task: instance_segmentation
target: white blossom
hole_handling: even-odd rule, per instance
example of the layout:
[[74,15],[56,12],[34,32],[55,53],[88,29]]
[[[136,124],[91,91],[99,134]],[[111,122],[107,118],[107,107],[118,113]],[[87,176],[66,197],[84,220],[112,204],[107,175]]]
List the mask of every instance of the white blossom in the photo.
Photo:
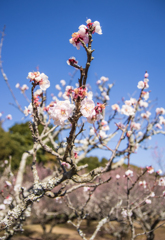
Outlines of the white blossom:
[[114,111],[120,112],[120,108],[118,104],[115,104],[111,106]]
[[64,121],[68,119],[68,118],[72,116],[74,108],[75,108],[75,105],[70,103],[69,99],[64,101],[59,101],[55,104],[54,105],[54,106],[49,108],[49,112],[48,112],[50,116],[54,121],[55,126],[56,125],[60,125],[62,126],[64,125]]
[[129,169],[129,171],[128,169],[125,173],[125,177],[133,177],[133,171]]
[[122,114],[129,116],[131,116],[135,114],[135,112],[134,108],[130,107],[132,106],[127,105],[123,105],[121,111]]

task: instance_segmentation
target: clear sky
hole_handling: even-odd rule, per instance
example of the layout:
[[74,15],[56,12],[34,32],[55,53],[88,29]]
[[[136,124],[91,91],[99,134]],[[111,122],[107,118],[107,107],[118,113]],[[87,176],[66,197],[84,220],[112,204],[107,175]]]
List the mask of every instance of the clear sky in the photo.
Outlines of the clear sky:
[[[57,93],[55,86],[62,78],[68,83],[70,79],[68,73],[74,70],[66,64],[66,60],[71,56],[75,56],[83,67],[86,57],[83,49],[78,50],[69,43],[72,33],[78,30],[78,26],[82,24],[90,17],[93,21],[97,20],[101,23],[103,34],[100,36],[95,34],[93,44],[95,51],[93,55],[95,58],[91,65],[89,76],[89,82],[95,89],[96,73],[99,79],[102,76],[109,77],[109,82],[116,82],[111,95],[111,104],[121,101],[121,97],[129,98],[137,89],[137,82],[144,79],[142,78],[146,69],[149,73],[151,95],[150,96],[151,100],[157,99],[157,107],[165,107],[165,0],[129,0],[86,0],[82,1],[70,0],[63,0],[59,1],[55,0],[23,0],[0,0],[0,30],[6,25],[6,34],[2,51],[3,68],[15,93],[23,108],[28,105],[19,90],[14,87],[18,82],[22,85],[26,83],[30,87],[29,81],[26,78],[29,71],[34,71],[38,65],[40,71],[48,75],[51,82],[51,88],[48,89],[48,95]],[[7,121],[2,125],[6,130],[16,122],[21,122],[22,114],[9,104],[14,102],[1,75],[0,76],[0,95],[1,101],[0,108],[0,112],[4,111],[4,116],[10,113],[13,117],[13,121]],[[139,154],[132,159],[139,165],[146,165],[151,163],[151,153],[142,153],[139,149],[140,156],[139,160]],[[152,143],[159,142],[161,147],[164,147],[164,136],[155,138]],[[79,75],[77,74],[73,81],[76,82]]]

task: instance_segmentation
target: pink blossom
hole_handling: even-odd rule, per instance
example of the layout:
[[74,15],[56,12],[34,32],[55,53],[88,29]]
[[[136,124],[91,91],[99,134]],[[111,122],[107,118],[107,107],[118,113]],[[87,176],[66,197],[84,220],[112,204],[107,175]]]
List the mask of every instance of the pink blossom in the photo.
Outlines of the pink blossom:
[[137,87],[139,89],[143,89],[144,87],[145,86],[143,81],[139,81]]
[[129,217],[127,216],[132,216],[132,212],[130,211],[125,210],[123,209],[121,213],[124,218]]
[[136,130],[139,130],[141,127],[140,123],[133,122],[132,121],[130,126],[132,126],[130,127]]
[[95,83],[99,85],[101,82],[101,80],[99,80]]
[[163,197],[165,197],[165,189],[163,192]]
[[162,174],[162,170],[160,169],[157,171],[156,172],[158,175]]
[[107,136],[105,132],[101,130],[100,129],[99,136],[103,139],[107,137]]
[[9,114],[5,117],[9,120],[12,120],[12,116],[13,115]]
[[18,83],[14,86],[17,88],[21,87],[20,86],[20,84]]
[[65,162],[62,162],[61,165],[66,166],[69,170],[70,166],[68,163]]
[[12,197],[11,196],[7,196],[6,199],[4,199],[3,203],[6,204],[11,204],[12,200]]
[[84,192],[90,191],[90,187],[85,187],[83,188]]
[[120,112],[120,108],[118,104],[115,104],[111,106],[114,111]]
[[95,110],[91,113],[93,114],[89,117],[87,117],[87,121],[92,124],[96,121],[100,121],[98,120],[102,119],[102,115],[101,114],[97,114],[95,111]]
[[44,91],[48,88],[50,87],[50,81],[48,80],[48,76],[43,73],[41,73],[40,76],[41,80],[39,82],[40,88]]
[[67,62],[68,65],[77,65],[78,63],[78,62],[75,57],[72,57],[68,59]]
[[49,86],[50,88],[50,81],[48,80],[48,76],[43,73],[40,74],[40,72],[29,72],[28,75],[27,79],[28,78],[31,80],[29,81],[34,81],[37,85],[37,83],[39,84],[41,89],[45,91]]
[[116,176],[116,179],[119,179],[120,177],[120,175],[118,173]]
[[109,80],[110,79],[104,76],[103,76],[99,79],[104,82],[105,82]]
[[140,89],[145,89],[149,88],[149,86],[147,82],[147,81],[142,82],[144,81],[139,81],[137,87]]
[[94,111],[95,105],[93,101],[93,100],[86,98],[81,102],[81,108],[80,110],[83,116],[87,118],[93,116],[91,115],[95,115],[95,109]]
[[146,100],[148,100],[149,96],[149,92],[142,91],[142,97]]
[[147,119],[150,117],[151,113],[148,111],[145,112],[147,113],[143,113],[142,112],[141,117]]
[[60,91],[61,89],[60,85],[58,83],[57,85],[56,83],[55,88]]
[[135,114],[135,111],[133,107],[132,109],[132,107],[127,105],[123,105],[121,111],[122,114],[129,116],[131,116]]
[[129,170],[126,171],[124,176],[127,177],[133,177],[133,171],[129,169]]
[[149,74],[146,72],[144,75],[145,78],[148,78]]
[[65,80],[60,80],[61,85],[63,86],[67,85],[66,84]]
[[152,201],[150,199],[146,199],[145,201],[147,204],[151,204]]
[[159,118],[160,124],[161,124],[165,125],[165,118],[164,120],[163,116],[159,116]]
[[32,114],[33,110],[32,104],[31,102],[27,108],[25,105],[25,109],[24,112],[25,116],[29,116],[27,115]]
[[156,126],[155,127],[159,129],[162,129],[162,126],[158,123],[154,125]]
[[126,134],[127,137],[130,137],[132,135],[132,131],[127,131]]
[[158,182],[158,185],[161,186],[165,186],[165,177],[161,177]]
[[70,100],[66,100],[64,101],[60,101],[54,104],[55,105],[50,107],[48,112],[50,116],[54,121],[55,126],[56,125],[60,125],[62,126],[64,125],[64,121],[68,119],[68,118],[72,116],[74,108],[75,108],[74,104],[72,104],[68,101]]
[[88,134],[92,135],[95,135],[95,129],[93,127],[90,129],[90,133]]
[[154,172],[154,168],[152,166],[148,166],[150,167],[147,167],[147,171],[150,175],[151,174]]
[[140,107],[144,107],[147,108],[148,107],[148,103],[143,101],[144,100],[140,100],[139,105]]
[[139,181],[139,186],[144,186],[142,187],[146,188],[147,184],[145,180],[143,181]]
[[76,152],[74,152],[74,158],[77,159],[78,157],[78,153]]
[[150,197],[155,197],[155,193],[153,192],[151,192],[150,195]]
[[21,88],[21,92],[24,93],[24,91],[29,89],[29,88],[25,83]]
[[79,31],[72,34],[72,38],[68,41],[79,50],[80,49],[80,45],[82,45],[80,41],[80,39],[86,44],[88,43],[89,39],[87,28],[85,25],[80,25],[79,27]]
[[82,100],[87,94],[86,88],[80,87],[75,89],[74,88],[73,94],[74,92],[74,99],[77,99],[79,96]]
[[95,32],[99,34],[100,36],[102,34],[102,30],[100,24],[100,22],[96,21],[93,23],[93,25],[95,28]]
[[7,164],[8,164],[8,160],[4,160],[4,163]]
[[161,114],[159,115],[164,115],[165,113],[165,109],[161,107],[162,108],[156,108],[156,114],[158,115]]

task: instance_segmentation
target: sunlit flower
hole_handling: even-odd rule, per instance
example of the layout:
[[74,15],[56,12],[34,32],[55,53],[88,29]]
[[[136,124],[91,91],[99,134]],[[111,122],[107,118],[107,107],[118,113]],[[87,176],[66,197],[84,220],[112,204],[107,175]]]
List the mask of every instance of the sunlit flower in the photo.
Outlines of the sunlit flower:
[[6,199],[4,199],[3,203],[5,204],[9,204],[7,205],[11,204],[12,200],[12,198],[13,197],[10,196],[6,197]]
[[61,89],[60,85],[58,83],[57,85],[56,83],[55,88],[60,91]]
[[103,76],[99,79],[104,82],[105,82],[109,80],[110,79],[104,76]]
[[144,186],[142,187],[146,188],[147,184],[145,180],[143,181],[139,181],[139,186]]
[[155,197],[155,193],[153,192],[151,192],[150,197]]
[[26,84],[23,84],[22,88],[21,86],[21,92],[24,93],[24,91],[28,90],[29,88]]
[[146,199],[145,201],[147,204],[151,204],[152,201],[150,199]]
[[158,185],[161,186],[165,186],[165,177],[161,177],[158,181]]
[[64,86],[66,85],[66,81],[64,80],[60,80],[61,85]]
[[95,114],[95,109],[94,111],[95,105],[93,101],[93,100],[86,98],[81,102],[81,108],[80,110],[83,116],[87,118],[90,117]]
[[147,119],[150,117],[151,113],[148,111],[145,112],[147,113],[143,113],[142,112],[141,117]]
[[85,192],[90,191],[90,187],[84,187],[83,190]]
[[115,104],[111,106],[114,111],[120,112],[120,108],[118,104]]
[[121,111],[122,114],[129,116],[131,116],[135,114],[135,112],[134,108],[130,107],[132,106],[127,105],[123,105]]
[[34,92],[34,97],[40,96],[42,93],[42,89],[39,89]]
[[93,23],[93,25],[95,28],[95,32],[99,34],[100,36],[102,34],[102,30],[100,24],[100,22],[96,21]]
[[17,88],[21,87],[20,86],[20,84],[18,83],[14,86]]
[[9,114],[5,117],[9,120],[12,120],[12,116],[13,115]]
[[125,173],[125,177],[133,177],[133,171],[129,169],[129,171],[128,169]]
[[157,171],[156,172],[158,175],[162,174],[162,170],[160,169]]
[[144,107],[147,108],[148,107],[148,103],[142,100],[140,100],[139,105],[140,107]]
[[156,114],[159,115],[157,114],[164,115],[165,113],[165,109],[161,107],[162,108],[156,108]]
[[72,116],[74,108],[75,108],[75,105],[70,103],[68,100],[64,100],[66,101],[59,101],[52,106],[50,107],[48,112],[50,116],[54,121],[55,126],[56,125],[60,125],[62,126],[64,125],[64,121],[68,119],[68,118]]
[[130,125],[131,127],[132,128],[136,130],[139,130],[141,127],[140,123],[133,122],[132,121]]
[[154,172],[154,168],[152,166],[148,166],[150,167],[147,167],[147,171],[150,175],[151,174]]
[[120,175],[118,173],[116,176],[116,179],[120,179]]
[[165,118],[164,120],[163,116],[159,116],[159,118],[160,124],[161,124],[165,125]]
[[75,57],[72,57],[68,59],[67,62],[68,65],[73,65],[73,64],[77,65],[78,63],[78,62]]
[[25,105],[25,109],[24,112],[25,116],[29,116],[27,115],[32,114],[33,110],[32,104],[31,102],[27,108]]
[[147,92],[143,91],[142,93],[142,97],[146,100],[148,100],[149,96],[149,92]]

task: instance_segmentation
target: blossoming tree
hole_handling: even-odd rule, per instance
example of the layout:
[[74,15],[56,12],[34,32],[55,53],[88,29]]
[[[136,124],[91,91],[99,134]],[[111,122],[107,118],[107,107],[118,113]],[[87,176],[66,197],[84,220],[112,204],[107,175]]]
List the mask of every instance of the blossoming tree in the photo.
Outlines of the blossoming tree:
[[[51,102],[45,106],[46,96],[46,90],[52,85],[46,74],[38,72],[29,72],[27,77],[30,81],[31,85],[31,100],[29,106],[23,110],[17,100],[10,86],[6,75],[3,70],[0,50],[0,66],[2,74],[12,94],[17,106],[26,116],[30,115],[32,121],[28,122],[34,142],[33,148],[23,154],[16,179],[14,179],[9,166],[9,179],[5,179],[7,187],[1,197],[2,203],[0,206],[1,212],[0,229],[4,232],[4,236],[0,239],[7,239],[17,231],[22,231],[23,220],[30,214],[32,203],[39,202],[42,197],[53,198],[65,198],[66,204],[77,213],[77,223],[69,221],[74,225],[82,239],[87,239],[81,228],[81,223],[83,219],[87,218],[86,209],[91,200],[92,193],[102,185],[108,183],[112,178],[112,171],[123,165],[125,159],[127,162],[128,168],[121,177],[126,180],[125,185],[126,190],[125,194],[126,200],[123,196],[116,201],[107,214],[100,218],[95,231],[88,239],[93,240],[102,226],[109,222],[117,209],[118,214],[114,219],[127,222],[131,230],[131,239],[135,239],[138,235],[135,230],[134,219],[136,209],[141,209],[141,204],[151,204],[151,197],[156,197],[163,198],[165,195],[164,189],[158,192],[158,195],[154,192],[155,186],[165,186],[165,178],[159,176],[160,172],[155,173],[156,178],[152,186],[148,183],[144,183],[143,176],[146,174],[152,174],[154,171],[152,167],[148,167],[144,169],[135,177],[133,172],[130,168],[131,154],[135,153],[140,145],[152,136],[160,133],[165,134],[163,128],[165,124],[165,118],[161,115],[165,114],[165,108],[157,108],[153,119],[149,110],[149,80],[148,78],[149,74],[145,72],[143,81],[138,82],[139,95],[138,99],[132,98],[124,102],[122,106],[116,104],[112,105],[110,114],[107,114],[108,110],[109,93],[114,84],[108,84],[108,78],[103,76],[97,81],[98,93],[96,96],[89,90],[88,79],[88,73],[93,57],[92,41],[95,33],[102,35],[102,30],[99,21],[92,22],[89,18],[85,25],[80,25],[78,32],[73,33],[69,42],[79,50],[82,46],[86,52],[87,60],[84,67],[78,65],[78,61],[73,57],[69,58],[67,62],[70,66],[78,70],[80,73],[76,89],[72,86],[66,86],[66,82],[63,80],[55,86],[59,91],[58,97],[54,96]],[[42,180],[40,179],[36,168],[37,152],[41,147],[47,152],[56,157],[57,161],[54,173]],[[107,151],[108,161],[105,166],[96,168],[90,171],[84,171],[88,165],[79,165],[82,159],[90,152],[95,149],[99,149]],[[83,187],[88,194],[84,204],[78,212],[69,197],[71,193]],[[33,183],[31,187],[27,189],[23,189],[23,173],[26,165],[26,161],[29,154],[33,158],[31,166],[33,177]],[[138,184],[144,187],[148,186],[144,195],[137,199],[132,203],[131,196],[133,188]],[[26,97],[25,92],[29,87],[25,84],[21,87],[18,82],[16,85]],[[59,144],[54,139],[63,132],[66,137]],[[118,135],[120,135],[114,148],[111,145],[110,140]],[[115,128],[114,132],[110,132],[109,127],[110,123],[114,124]],[[43,131],[40,133],[38,129],[39,125],[43,125]],[[109,172],[107,179],[102,178],[103,174]],[[121,122],[115,122],[120,114]],[[143,234],[148,235],[149,228],[147,228]],[[1,49],[4,37],[3,31],[1,41]],[[141,219],[141,214],[137,211],[136,215]],[[53,120],[54,126],[50,128],[50,124]],[[65,92],[60,91],[65,85]],[[89,131],[85,130],[85,125]],[[51,147],[47,144],[51,142]],[[8,119],[12,118],[9,114]]]

